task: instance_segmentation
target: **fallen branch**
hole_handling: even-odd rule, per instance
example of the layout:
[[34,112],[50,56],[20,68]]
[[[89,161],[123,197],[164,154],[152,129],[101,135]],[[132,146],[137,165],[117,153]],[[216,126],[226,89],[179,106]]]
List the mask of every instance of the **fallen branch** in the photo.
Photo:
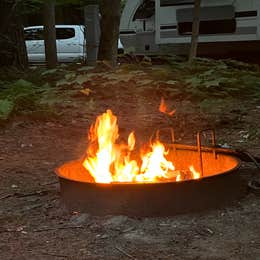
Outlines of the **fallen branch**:
[[40,184],[40,186],[45,186],[57,184],[60,182],[57,181],[51,181],[53,182],[49,182]]
[[7,194],[5,195],[0,197],[0,200],[3,200],[10,197],[14,196],[14,194]]
[[133,256],[129,254],[125,251],[119,247],[115,247],[115,249],[116,249],[123,254],[128,257],[132,259],[136,259],[136,260],[138,259]]
[[71,256],[65,255],[64,255],[53,253],[44,252],[40,252],[40,254],[45,255],[56,257],[64,258],[68,258]]
[[51,190],[40,190],[42,191],[38,191],[26,193],[14,193],[14,197],[15,196],[19,198],[27,197],[32,196],[41,196],[46,194],[50,191],[53,191]]
[[[37,229],[31,231],[33,232],[41,232],[57,230],[68,229],[74,229],[83,228],[83,226],[66,226],[62,227],[57,227],[49,228]],[[0,230],[0,233],[6,233],[21,232],[21,230],[13,229],[3,229],[5,230]],[[28,232],[30,232],[30,230],[25,231]]]
[[46,194],[51,191],[55,191],[53,190],[41,190],[39,191],[32,192],[26,193],[22,193],[16,192],[11,194],[7,194],[0,197],[0,200],[3,200],[11,197],[15,197],[20,198],[34,196],[42,196]]
[[85,228],[82,226],[66,226],[62,227],[58,227],[50,228],[36,229],[32,231],[34,232],[43,232],[57,230],[68,229],[72,229]]
[[27,206],[21,210],[22,213],[28,211],[41,207],[45,204],[43,203],[38,203],[40,204],[36,204],[31,206]]
[[8,233],[21,232],[16,230],[3,229],[5,230],[0,230],[0,233]]

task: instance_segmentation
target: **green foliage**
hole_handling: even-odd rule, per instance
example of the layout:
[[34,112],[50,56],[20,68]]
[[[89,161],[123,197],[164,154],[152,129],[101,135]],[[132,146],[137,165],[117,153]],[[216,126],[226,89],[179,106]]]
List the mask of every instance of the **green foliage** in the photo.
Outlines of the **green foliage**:
[[[27,0],[23,1],[19,1],[17,6],[17,10],[22,14],[26,14],[36,12],[41,10],[42,6],[43,3],[47,1],[45,0]],[[99,4],[100,0],[57,0],[55,1],[56,5],[62,5],[60,6],[69,5],[76,5],[80,7],[90,4]]]
[[239,61],[231,60],[214,60],[202,58],[196,59],[191,65],[185,62],[181,62],[172,58],[169,62],[175,77],[186,85],[185,90],[186,94],[191,94],[191,98],[194,98],[202,102],[204,99],[208,100],[208,97],[223,98],[239,98],[245,97],[258,98],[260,95],[260,69],[258,65],[244,63]]
[[41,8],[41,6],[44,1],[42,0],[24,0],[26,1],[21,1],[19,2],[17,7],[18,11],[22,14],[26,14],[36,12],[40,10]]
[[218,113],[222,111],[224,107],[228,104],[229,100],[213,98],[207,98],[205,99],[199,103],[199,105],[200,109],[204,112],[218,112]]
[[202,111],[211,113],[220,112],[224,109],[232,109],[236,103],[246,100],[251,100],[259,105],[260,97],[260,70],[258,65],[253,65],[227,60],[218,61],[206,59],[197,59],[190,65],[185,61],[178,59],[173,59],[168,63],[171,65],[153,66],[143,66],[139,63],[131,64],[122,64],[118,70],[108,71],[102,67],[93,69],[73,64],[60,66],[52,70],[47,70],[42,67],[33,70],[18,76],[24,79],[17,80],[14,76],[7,81],[7,77],[3,77],[0,81],[0,120],[6,120],[11,116],[16,114],[37,115],[45,115],[49,118],[56,114],[59,110],[66,114],[66,110],[72,111],[71,109],[82,111],[91,111],[97,107],[95,98],[97,93],[102,92],[103,97],[114,97],[114,93],[108,90],[107,85],[122,85],[122,88],[127,87],[126,82],[137,82],[141,96],[148,96],[153,92],[159,95],[166,96],[175,100],[188,101],[194,101]]
[[14,108],[14,104],[13,101],[12,101],[5,99],[0,99],[0,120],[4,120],[8,119],[8,118],[11,114]]
[[159,68],[157,69],[153,69],[152,76],[154,79],[159,81],[162,80],[171,80],[173,76],[173,75],[172,71],[166,68]]
[[[50,111],[51,107],[50,104],[52,100],[50,95],[53,91],[51,87],[47,84],[40,87],[36,86],[32,83],[25,80],[21,79],[12,83],[6,84],[4,89],[3,87],[0,92],[0,119],[5,120],[13,114],[26,114],[39,111]],[[42,101],[45,97],[49,101],[45,103]],[[55,102],[51,103],[54,104]]]
[[[27,0],[23,1],[19,1],[18,4],[18,9],[20,13],[25,14],[35,12],[40,10],[42,6],[43,3],[47,1],[45,0]],[[64,6],[65,5],[76,5],[80,7],[81,7],[92,4],[100,4],[101,0],[57,0],[55,1],[56,5]],[[123,10],[127,0],[121,0],[121,10]]]
[[127,0],[121,0],[121,10],[123,11],[124,8],[126,4]]
[[90,4],[99,4],[100,0],[56,0],[56,4],[61,5],[72,5],[70,4],[75,5],[84,6]]

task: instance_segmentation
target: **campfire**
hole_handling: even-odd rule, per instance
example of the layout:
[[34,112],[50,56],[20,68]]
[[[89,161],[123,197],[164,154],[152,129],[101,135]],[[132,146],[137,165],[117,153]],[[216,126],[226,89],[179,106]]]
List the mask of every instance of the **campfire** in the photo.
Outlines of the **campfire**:
[[[178,181],[190,179],[196,179],[200,178],[201,174],[195,170],[194,166],[190,165],[188,169],[177,169],[169,158],[169,151],[165,148],[164,144],[157,140],[141,147],[140,151],[136,151],[136,138],[133,131],[129,134],[127,143],[117,143],[119,136],[117,118],[112,112],[111,110],[107,110],[106,112],[98,117],[95,124],[91,126],[89,133],[89,145],[87,149],[86,155],[83,161],[83,165],[87,171],[93,178],[96,183],[128,182],[137,183],[155,182],[171,180],[172,181]],[[136,155],[140,158],[135,159]]]
[[[74,210],[86,211],[97,215],[110,214],[124,214],[138,216],[168,215],[211,207],[227,202],[239,196],[240,179],[237,170],[240,161],[227,149],[216,149],[214,130],[199,131],[197,135],[197,145],[187,145],[175,143],[174,138],[168,143],[163,143],[160,139],[159,130],[150,141],[143,145],[139,145],[138,138],[134,131],[129,132],[125,142],[119,135],[119,128],[117,118],[110,109],[97,117],[96,122],[91,125],[88,134],[88,144],[83,158],[66,163],[58,168],[56,172],[59,177],[61,186],[61,194],[67,205]],[[202,146],[201,138],[204,132],[211,133],[212,146]],[[175,109],[169,112],[162,98],[159,110],[169,116],[174,115]],[[174,137],[174,130],[170,128],[171,136]]]

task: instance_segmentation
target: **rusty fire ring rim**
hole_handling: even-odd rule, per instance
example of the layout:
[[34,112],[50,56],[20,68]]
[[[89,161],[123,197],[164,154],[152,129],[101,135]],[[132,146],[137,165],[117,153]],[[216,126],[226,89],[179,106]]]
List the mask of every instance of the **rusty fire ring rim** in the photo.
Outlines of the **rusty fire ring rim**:
[[[217,152],[221,156],[232,158],[234,165],[223,172],[216,174],[197,179],[192,179],[178,182],[174,181],[167,181],[143,183],[98,183],[76,179],[73,180],[60,174],[59,167],[54,170],[59,179],[61,200],[69,211],[85,212],[94,216],[117,215],[126,215],[132,217],[165,217],[188,213],[204,211],[204,210],[221,208],[231,204],[245,195],[246,190],[239,171],[241,164],[241,160],[232,154],[226,154],[223,152]],[[76,161],[80,162],[83,160],[72,160],[71,162]],[[212,153],[206,151],[205,153]],[[180,149],[185,151],[186,149]]]
[[[80,183],[85,183],[95,185],[99,185],[103,187],[108,186],[120,186],[127,185],[125,186],[138,185],[150,185],[161,184],[178,183],[180,184],[190,182],[196,182],[207,179],[210,179],[214,177],[221,176],[231,173],[234,171],[238,170],[241,166],[241,160],[233,155],[228,155],[220,152],[217,154],[222,154],[235,160],[236,161],[236,165],[232,168],[226,171],[220,172],[217,173],[212,175],[206,176],[204,176],[198,179],[194,179],[182,180],[178,182],[170,180],[168,181],[145,182],[120,182],[102,183],[83,181],[81,181],[66,177],[60,173],[59,168],[64,165],[64,164],[62,164],[54,169],[54,171],[57,177],[60,178],[73,182]],[[70,160],[65,163],[65,164],[70,163],[79,161],[81,160]]]

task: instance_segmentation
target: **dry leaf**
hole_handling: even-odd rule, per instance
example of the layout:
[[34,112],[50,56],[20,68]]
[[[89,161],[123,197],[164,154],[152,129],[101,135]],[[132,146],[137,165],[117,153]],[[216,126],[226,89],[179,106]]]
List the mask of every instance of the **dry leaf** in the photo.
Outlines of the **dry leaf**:
[[92,91],[91,89],[87,88],[80,90],[80,92],[87,96],[89,96]]

